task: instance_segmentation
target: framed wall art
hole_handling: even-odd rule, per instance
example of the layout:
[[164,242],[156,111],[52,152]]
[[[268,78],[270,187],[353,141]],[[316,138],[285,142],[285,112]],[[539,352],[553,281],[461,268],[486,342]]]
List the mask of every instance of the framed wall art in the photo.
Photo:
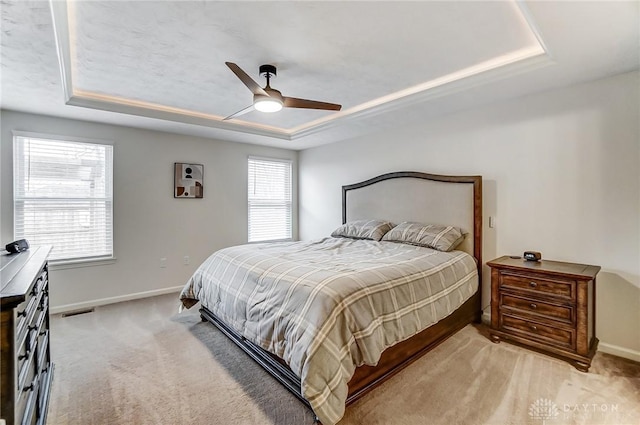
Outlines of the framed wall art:
[[174,198],[203,198],[203,185],[204,165],[200,164],[174,163]]

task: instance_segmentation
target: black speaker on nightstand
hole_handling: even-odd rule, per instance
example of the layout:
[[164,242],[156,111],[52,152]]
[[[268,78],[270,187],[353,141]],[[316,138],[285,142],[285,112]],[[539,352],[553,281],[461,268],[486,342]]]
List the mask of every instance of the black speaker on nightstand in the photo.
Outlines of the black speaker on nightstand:
[[5,246],[5,249],[10,253],[16,253],[25,251],[29,249],[29,242],[25,239],[21,239],[10,243]]

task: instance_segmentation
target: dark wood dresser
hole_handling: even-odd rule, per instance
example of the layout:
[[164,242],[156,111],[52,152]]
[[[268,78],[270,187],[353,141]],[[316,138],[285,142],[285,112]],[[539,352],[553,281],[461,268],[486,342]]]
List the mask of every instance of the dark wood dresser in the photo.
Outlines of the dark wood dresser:
[[596,276],[601,267],[597,266],[544,260],[535,262],[504,256],[486,263],[491,269],[491,340],[497,343],[502,339],[510,340],[559,357],[569,361],[580,371],[587,372],[597,348],[598,340],[595,335],[595,314]]
[[47,259],[51,246],[40,246],[21,253],[0,256],[0,325],[0,418],[5,420],[8,425],[45,424],[53,372],[49,346],[49,309],[48,264]]

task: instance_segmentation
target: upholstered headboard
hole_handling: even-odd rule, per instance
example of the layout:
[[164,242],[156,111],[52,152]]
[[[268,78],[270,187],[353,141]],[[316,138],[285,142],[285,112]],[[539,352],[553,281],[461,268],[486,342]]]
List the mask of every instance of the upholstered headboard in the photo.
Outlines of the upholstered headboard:
[[482,176],[451,176],[435,175],[417,172],[394,172],[375,177],[359,183],[343,186],[342,213],[342,223],[360,219],[381,219],[388,220],[397,224],[403,221],[413,221],[429,224],[453,225],[462,228],[467,234],[464,241],[457,249],[465,251],[475,257],[481,272],[482,228]]

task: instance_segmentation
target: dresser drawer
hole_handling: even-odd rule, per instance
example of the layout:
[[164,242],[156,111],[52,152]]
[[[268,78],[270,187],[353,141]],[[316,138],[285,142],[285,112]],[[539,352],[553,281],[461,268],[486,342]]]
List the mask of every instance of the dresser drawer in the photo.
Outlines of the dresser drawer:
[[502,329],[511,333],[519,335],[528,339],[535,340],[551,345],[557,346],[563,348],[574,348],[575,344],[575,331],[571,330],[558,328],[522,318],[515,317],[504,313],[501,317],[501,325]]
[[44,417],[44,413],[46,410],[46,406],[48,402],[50,388],[51,370],[44,370],[40,375],[39,389],[38,400],[38,412],[41,414],[39,415],[42,419]]
[[28,425],[35,424],[37,420],[38,397],[40,377],[35,375],[29,385],[22,389],[18,397],[20,397],[20,402],[24,403],[22,420],[18,423],[22,425]]
[[49,351],[49,329],[43,329],[40,333],[38,338],[37,367],[38,372],[41,373],[46,372],[49,368],[50,364]]
[[568,325],[575,325],[575,320],[574,307],[571,305],[557,305],[531,298],[524,297],[502,293],[500,302],[501,307],[512,311],[520,316],[527,316],[536,317],[562,323]]
[[[9,423],[19,424],[18,425],[22,424],[25,417],[25,410],[27,407],[29,402],[33,402],[37,396],[35,393],[30,391],[25,392],[21,392],[16,394],[16,401],[15,410],[16,414],[15,417],[15,421],[9,421]],[[30,397],[33,395],[33,398]]]
[[46,285],[48,282],[48,273],[47,269],[43,269],[40,273],[31,291],[31,294],[34,295],[41,293],[43,289]]
[[35,316],[30,329],[35,329],[39,333],[42,329],[45,324],[48,314],[48,297],[46,294],[42,294],[41,301],[36,310],[36,316]]
[[37,336],[37,330],[31,329],[27,335],[27,342],[23,351],[21,351],[17,357],[18,371],[18,376],[17,387],[19,391],[28,386],[30,381],[35,373],[35,355]]
[[31,296],[16,309],[16,339],[20,345],[26,336],[28,326],[32,321],[37,309],[39,302],[38,295],[34,296]]
[[537,295],[548,296],[570,300],[576,300],[576,280],[553,279],[540,277],[533,275],[521,275],[504,272],[500,274],[500,288],[505,290],[520,291],[526,294],[535,296]]

